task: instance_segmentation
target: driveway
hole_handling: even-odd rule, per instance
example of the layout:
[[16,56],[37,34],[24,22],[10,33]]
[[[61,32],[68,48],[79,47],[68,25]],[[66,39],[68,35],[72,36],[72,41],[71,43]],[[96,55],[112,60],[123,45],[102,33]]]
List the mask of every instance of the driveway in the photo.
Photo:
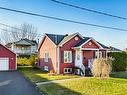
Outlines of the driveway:
[[31,83],[26,79],[21,75],[23,74],[21,74],[17,71],[12,71],[10,72],[0,72],[0,95],[42,95],[35,89],[35,85],[34,85]]

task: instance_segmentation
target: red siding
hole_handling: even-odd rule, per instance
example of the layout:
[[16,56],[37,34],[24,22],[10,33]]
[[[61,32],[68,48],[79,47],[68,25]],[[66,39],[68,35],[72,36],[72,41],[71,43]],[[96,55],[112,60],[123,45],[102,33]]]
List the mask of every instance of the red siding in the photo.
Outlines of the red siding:
[[[76,42],[75,37],[77,36],[74,37],[63,45],[60,49],[60,73],[64,73],[63,70],[64,72],[64,68],[70,68],[74,67],[75,55],[75,51],[71,48],[81,41],[81,36],[80,38],[77,34],[78,39],[79,38]],[[63,52],[67,50],[68,51],[72,51],[72,63],[64,63],[63,60]]]
[[9,59],[9,70],[15,70],[16,68],[16,54],[15,54],[6,48],[4,46],[0,45],[0,58],[4,57],[8,57]]
[[83,64],[86,65],[87,65],[88,59],[90,59],[94,57],[94,51],[90,50],[86,50],[88,51],[83,51]]
[[[83,44],[82,48],[99,48],[99,46],[95,44],[95,42],[91,40],[89,41],[84,45]],[[90,42],[93,44],[89,45],[89,43]]]
[[[55,45],[54,46],[53,42],[51,42],[47,36],[44,38],[44,40],[39,50],[39,66],[40,68],[44,68],[44,66],[48,66],[49,70],[52,70],[57,71],[57,49]],[[48,52],[49,53],[49,57],[48,62],[44,62],[45,54],[45,52]]]

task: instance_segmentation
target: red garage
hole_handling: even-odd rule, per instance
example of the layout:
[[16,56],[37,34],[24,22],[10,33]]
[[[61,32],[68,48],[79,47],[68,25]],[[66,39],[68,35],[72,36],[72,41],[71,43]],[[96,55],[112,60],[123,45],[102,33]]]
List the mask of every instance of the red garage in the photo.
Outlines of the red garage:
[[14,70],[18,69],[17,68],[16,59],[16,54],[8,49],[4,46],[0,44],[0,71]]

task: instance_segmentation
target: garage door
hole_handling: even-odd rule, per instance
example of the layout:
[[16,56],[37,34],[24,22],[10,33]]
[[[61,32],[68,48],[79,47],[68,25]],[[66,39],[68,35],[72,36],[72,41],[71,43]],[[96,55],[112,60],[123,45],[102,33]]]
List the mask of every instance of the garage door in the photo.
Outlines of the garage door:
[[0,58],[0,71],[9,70],[9,58]]

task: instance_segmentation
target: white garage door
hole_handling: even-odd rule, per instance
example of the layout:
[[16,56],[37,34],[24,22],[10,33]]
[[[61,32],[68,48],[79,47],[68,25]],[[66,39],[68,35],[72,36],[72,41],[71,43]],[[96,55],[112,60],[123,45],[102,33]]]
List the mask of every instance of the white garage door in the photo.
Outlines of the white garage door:
[[0,71],[9,70],[9,58],[0,58]]

